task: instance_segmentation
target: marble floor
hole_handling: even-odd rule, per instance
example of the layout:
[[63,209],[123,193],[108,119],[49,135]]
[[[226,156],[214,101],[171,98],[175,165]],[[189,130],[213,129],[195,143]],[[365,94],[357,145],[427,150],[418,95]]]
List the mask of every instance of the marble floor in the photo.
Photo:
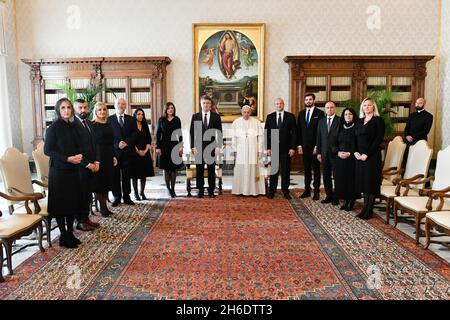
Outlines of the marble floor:
[[[39,250],[38,247],[33,245],[25,248],[13,256],[13,269],[32,255]],[[450,250],[448,247],[438,244],[431,244],[429,249],[441,257],[450,262]],[[160,174],[155,177],[150,178],[147,182],[146,189],[156,189],[161,190],[165,186],[163,178]],[[413,224],[400,221],[397,227],[400,230],[413,238],[415,229]],[[176,191],[179,196],[182,196],[186,194],[185,180],[185,176],[180,175],[177,179],[176,187]],[[303,175],[291,175],[291,188],[303,188]],[[233,176],[224,176],[223,186],[224,190],[231,190]],[[381,205],[377,205],[375,212],[384,219],[385,219],[384,207]],[[6,202],[0,198],[0,209],[4,214],[8,214],[8,210]],[[25,244],[33,243],[35,242],[28,239],[18,241],[17,248]],[[52,240],[59,236],[59,231],[56,227],[52,232]],[[5,261],[3,268],[3,274],[7,274],[6,265]],[[450,241],[450,237],[440,238],[443,240]],[[3,186],[0,181],[0,190],[3,190]],[[420,238],[421,243],[424,243],[424,238]],[[44,240],[44,247],[48,246]]]

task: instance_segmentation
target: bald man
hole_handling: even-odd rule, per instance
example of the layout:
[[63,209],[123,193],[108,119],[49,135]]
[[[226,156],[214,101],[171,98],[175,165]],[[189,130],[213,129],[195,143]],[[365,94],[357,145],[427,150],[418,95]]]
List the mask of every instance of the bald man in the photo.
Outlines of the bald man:
[[137,125],[135,119],[125,113],[127,103],[125,99],[120,98],[115,101],[115,106],[116,114],[112,115],[108,118],[108,122],[110,123],[114,133],[114,146],[115,156],[119,162],[114,168],[114,173],[113,192],[114,200],[111,206],[115,207],[119,205],[122,199],[126,205],[134,205],[134,202],[130,199],[131,187],[130,178],[131,162],[133,155],[135,141],[137,133]]
[[427,136],[431,129],[433,121],[433,115],[425,110],[426,102],[425,98],[418,98],[416,102],[416,112],[411,113],[408,119],[405,129],[405,142],[408,146],[413,145],[420,140],[427,140]]

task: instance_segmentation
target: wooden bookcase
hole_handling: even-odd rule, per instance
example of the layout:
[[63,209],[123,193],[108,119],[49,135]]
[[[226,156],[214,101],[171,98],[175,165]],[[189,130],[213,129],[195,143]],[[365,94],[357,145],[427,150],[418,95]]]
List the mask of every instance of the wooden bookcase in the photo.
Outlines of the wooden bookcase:
[[126,113],[132,115],[135,110],[140,107],[144,110],[152,132],[154,134],[157,121],[161,115],[166,98],[166,66],[172,61],[167,57],[127,57],[111,58],[102,57],[98,58],[33,59],[22,59],[23,62],[30,66],[30,74],[32,93],[32,103],[34,122],[34,138],[33,142],[35,146],[43,140],[44,132],[54,117],[54,106],[57,100],[65,96],[64,92],[59,88],[61,84],[70,83],[73,88],[80,92],[90,84],[103,84],[105,88],[98,99],[107,103],[110,114],[114,114],[114,99],[121,97],[125,98],[128,103]]
[[[342,112],[341,102],[348,100],[362,101],[367,95],[368,90],[383,86],[395,95],[393,100],[399,105],[395,108],[396,113],[394,120],[395,135],[403,134],[409,114],[414,111],[415,102],[419,97],[423,97],[425,92],[426,63],[434,58],[434,56],[288,56],[283,59],[289,66],[290,111],[296,116],[304,107],[304,94],[311,92],[316,94],[316,107],[324,108],[325,102],[331,100],[337,103],[337,115]],[[293,171],[300,170],[298,155],[293,163]]]

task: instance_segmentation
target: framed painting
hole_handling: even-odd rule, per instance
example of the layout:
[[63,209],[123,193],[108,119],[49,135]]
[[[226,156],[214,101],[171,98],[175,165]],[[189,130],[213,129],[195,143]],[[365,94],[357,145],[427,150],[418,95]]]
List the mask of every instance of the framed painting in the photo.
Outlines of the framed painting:
[[200,109],[200,97],[205,94],[211,97],[214,105],[212,110],[218,112],[221,116],[222,122],[231,122],[241,116],[241,108],[245,105],[249,105],[252,110],[252,115],[263,121],[264,83],[264,68],[265,24],[193,24],[193,52],[194,74],[194,109],[197,113]]

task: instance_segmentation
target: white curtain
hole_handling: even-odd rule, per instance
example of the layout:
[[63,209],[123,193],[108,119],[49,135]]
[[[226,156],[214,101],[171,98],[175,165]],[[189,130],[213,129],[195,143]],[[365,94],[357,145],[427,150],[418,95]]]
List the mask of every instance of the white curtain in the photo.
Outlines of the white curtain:
[[5,19],[6,15],[5,10],[5,3],[0,1],[0,156],[4,154],[5,149],[12,146],[12,141],[10,119],[7,80],[6,57],[7,59],[6,42],[6,30],[5,26],[6,22]]

